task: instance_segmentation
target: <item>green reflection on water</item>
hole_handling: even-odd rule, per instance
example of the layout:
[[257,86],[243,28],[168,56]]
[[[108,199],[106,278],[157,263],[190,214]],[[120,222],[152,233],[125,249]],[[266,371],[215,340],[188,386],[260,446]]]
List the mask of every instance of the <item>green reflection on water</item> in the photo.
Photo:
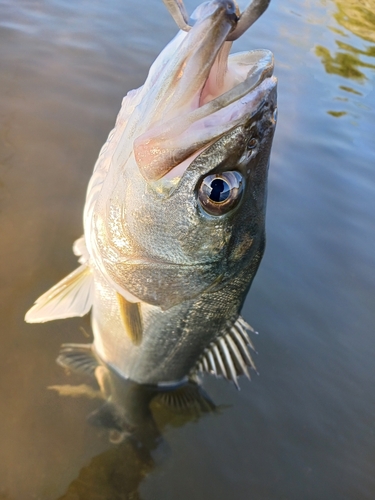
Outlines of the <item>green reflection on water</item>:
[[343,116],[347,114],[345,111],[327,111],[327,113],[335,117],[339,117]]
[[352,93],[356,95],[360,96],[364,95],[362,93],[355,90],[349,87],[343,85],[342,84],[339,88],[347,92]]
[[[362,50],[358,49],[347,43],[337,40],[336,41],[339,50],[334,55],[326,48],[321,45],[316,46],[315,51],[316,55],[321,59],[327,73],[332,74],[336,74],[346,78],[354,80],[360,83],[364,83],[367,77],[362,68],[375,69],[375,65],[362,60],[360,56],[369,57],[375,57],[375,45],[370,45]],[[369,42],[375,42],[375,0],[334,0],[337,10],[334,17],[339,24],[353,34]],[[347,87],[344,90],[355,93],[357,92]]]
[[375,0],[334,0],[338,9],[334,16],[338,23],[354,34],[363,39],[375,43]]
[[327,73],[331,73],[355,80],[363,82],[367,79],[366,75],[357,68],[368,68],[375,69],[375,65],[371,64],[365,63],[359,59],[359,55],[365,53],[364,51],[360,51],[349,45],[338,41],[336,41],[337,45],[341,48],[349,52],[337,52],[333,57],[330,52],[330,51],[321,45],[318,45],[315,49],[315,54],[320,57]]

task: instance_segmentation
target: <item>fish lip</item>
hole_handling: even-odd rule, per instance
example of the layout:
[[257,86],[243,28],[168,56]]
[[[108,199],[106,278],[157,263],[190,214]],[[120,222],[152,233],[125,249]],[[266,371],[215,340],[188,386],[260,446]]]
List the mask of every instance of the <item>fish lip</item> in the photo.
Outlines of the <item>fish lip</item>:
[[230,55],[228,59],[228,72],[236,73],[241,70],[241,66],[247,66],[246,73],[239,77],[239,81],[231,86],[229,89],[218,96],[197,108],[196,112],[200,111],[202,113],[205,107],[208,111],[211,107],[211,113],[220,110],[238,102],[246,97],[254,94],[264,81],[272,78],[274,69],[274,57],[272,52],[266,49],[255,49],[250,51],[237,53]]
[[[160,180],[172,170],[200,149],[204,149],[212,142],[218,139],[245,119],[245,115],[253,115],[258,111],[259,107],[256,97],[258,91],[264,82],[273,78],[274,60],[272,52],[265,49],[258,49],[253,51],[235,54],[228,59],[228,71],[231,75],[232,80],[225,91],[220,95],[210,100],[208,93],[198,107],[166,120],[158,122],[134,140],[133,147],[135,159],[141,174],[147,182],[154,182]],[[256,108],[252,107],[251,101],[254,96]],[[237,124],[233,118],[237,116]],[[242,105],[247,102],[247,106]]]
[[[198,141],[203,138],[203,133],[194,137],[192,143],[191,154],[170,170],[164,175],[160,179],[148,181],[150,187],[154,187],[159,192],[164,187],[168,195],[174,191],[186,174],[194,164],[194,160],[206,151],[212,145],[232,130],[242,125],[245,125],[254,119],[262,110],[267,104],[270,98],[273,101],[275,109],[277,107],[275,90],[277,87],[277,78],[271,74],[258,83],[250,92],[246,93],[238,99],[238,106],[243,106],[244,113],[235,119],[228,122],[228,127],[224,129],[213,139],[201,144]],[[226,111],[225,106],[215,112],[216,116],[225,115]],[[215,123],[211,115],[206,120]]]

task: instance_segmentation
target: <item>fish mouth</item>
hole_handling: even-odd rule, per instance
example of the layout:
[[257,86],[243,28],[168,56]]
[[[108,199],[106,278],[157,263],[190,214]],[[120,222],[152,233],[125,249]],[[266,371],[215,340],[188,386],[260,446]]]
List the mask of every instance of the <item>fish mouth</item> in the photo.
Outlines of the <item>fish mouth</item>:
[[[196,21],[188,34],[181,32],[171,44],[177,42],[175,53],[160,70],[154,84],[163,84],[163,96],[159,95],[160,99],[165,99],[165,104],[156,109],[147,129],[134,140],[133,149],[136,162],[142,175],[148,182],[157,181],[164,177],[172,178],[181,175],[188,165],[190,157],[257,113],[275,87],[277,82],[273,76],[274,63],[273,54],[268,50],[255,50],[229,55],[232,43],[227,39],[236,26],[236,19],[231,8],[231,2],[219,2],[202,4],[194,14]],[[163,61],[163,53],[158,57]]]

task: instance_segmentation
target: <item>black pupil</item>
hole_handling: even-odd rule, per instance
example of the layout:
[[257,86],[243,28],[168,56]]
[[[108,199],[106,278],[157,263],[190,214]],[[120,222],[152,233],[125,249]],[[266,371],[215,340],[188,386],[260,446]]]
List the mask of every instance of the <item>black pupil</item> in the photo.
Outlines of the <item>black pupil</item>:
[[210,187],[211,185],[211,192],[209,196],[210,199],[215,202],[222,202],[226,200],[229,196],[230,194],[230,188],[227,182],[219,178],[212,180]]

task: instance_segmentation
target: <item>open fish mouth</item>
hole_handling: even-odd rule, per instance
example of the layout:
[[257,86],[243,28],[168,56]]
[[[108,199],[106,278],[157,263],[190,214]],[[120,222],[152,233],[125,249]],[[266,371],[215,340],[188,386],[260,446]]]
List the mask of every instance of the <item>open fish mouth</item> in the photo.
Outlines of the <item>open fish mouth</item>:
[[[198,7],[192,16],[194,23],[189,31],[180,31],[155,60],[142,87],[129,93],[125,99],[116,125],[90,182],[85,210],[85,235],[91,260],[104,278],[117,292],[132,301],[143,302],[167,309],[177,303],[196,297],[220,281],[223,286],[234,277],[238,267],[250,262],[263,236],[262,224],[264,207],[263,197],[268,161],[275,123],[276,95],[276,79],[273,75],[274,64],[272,52],[265,50],[257,50],[229,55],[233,39],[241,35],[241,16],[233,0],[213,0]],[[199,193],[202,178],[222,167],[241,174],[243,192],[233,210],[216,222],[213,216],[202,215]],[[250,239],[239,236],[252,219],[249,214],[255,215]],[[265,8],[269,0],[253,0],[252,5]],[[253,23],[263,11],[254,9]],[[249,241],[255,239],[256,243],[250,249]],[[182,5],[181,0],[172,0],[177,5]],[[256,147],[250,148],[251,141],[255,141]]]
[[[245,30],[241,24],[242,17],[233,1],[216,0],[200,5],[193,15],[194,24],[187,33],[182,31],[160,55],[150,72],[148,81],[158,88],[157,100],[150,104],[148,111],[149,120],[144,130],[135,138],[133,146],[134,155],[141,173],[147,181],[155,181],[165,177],[181,176],[191,161],[191,156],[202,150],[211,143],[258,112],[275,86],[277,80],[272,76],[274,66],[273,55],[270,51],[263,49],[229,55],[233,39],[238,37]],[[266,8],[269,1],[254,1],[252,24]],[[164,0],[172,10],[171,5],[182,6],[181,2]],[[175,15],[182,25],[181,16]]]

